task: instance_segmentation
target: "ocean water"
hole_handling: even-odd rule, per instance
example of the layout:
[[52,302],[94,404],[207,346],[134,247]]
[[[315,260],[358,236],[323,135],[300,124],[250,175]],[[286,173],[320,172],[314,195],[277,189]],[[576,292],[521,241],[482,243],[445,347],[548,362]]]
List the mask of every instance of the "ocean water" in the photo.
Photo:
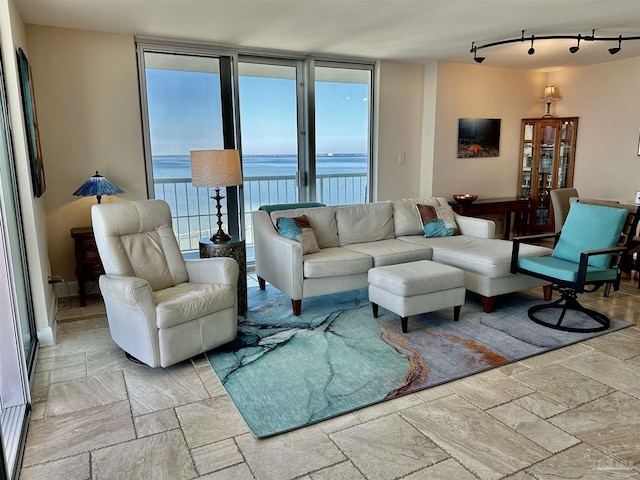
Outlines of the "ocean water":
[[[186,155],[174,156],[154,156],[152,160],[155,183],[155,197],[166,200],[171,207],[174,225],[182,251],[197,249],[199,239],[217,229],[214,202],[209,198],[215,195],[215,188],[196,188],[191,185],[190,157]],[[244,155],[243,160],[243,172],[244,180],[243,189],[245,208],[245,236],[248,242],[252,243],[251,220],[250,213],[265,204],[293,203],[298,201],[298,191],[295,177],[297,170],[297,157],[293,155]],[[366,175],[367,169],[367,154],[336,154],[316,156],[316,167],[317,175],[328,175],[328,178],[316,178],[316,200],[327,205],[362,203],[366,201],[368,188]],[[224,228],[227,232],[226,217],[226,198],[222,202]],[[356,174],[355,178],[343,176],[348,174]],[[276,179],[272,177],[289,177]],[[173,180],[166,183],[162,180]]]
[[[297,171],[297,157],[293,155],[243,155],[243,177],[256,177],[294,175]],[[337,173],[367,173],[367,154],[336,154],[334,155],[320,155],[316,157],[317,169],[317,174]],[[188,155],[178,155],[174,156],[153,156],[154,178],[162,179],[171,178],[191,178],[190,159]]]

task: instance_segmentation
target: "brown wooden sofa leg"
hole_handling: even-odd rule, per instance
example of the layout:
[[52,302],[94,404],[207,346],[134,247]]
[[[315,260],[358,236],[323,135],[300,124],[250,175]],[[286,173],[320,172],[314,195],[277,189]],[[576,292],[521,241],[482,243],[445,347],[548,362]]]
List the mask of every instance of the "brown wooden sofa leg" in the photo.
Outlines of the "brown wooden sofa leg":
[[483,312],[486,313],[491,313],[493,310],[494,302],[494,298],[496,297],[487,297],[483,296],[482,299]]
[[258,282],[260,290],[265,290],[266,288],[266,281],[262,278],[258,276]]
[[301,299],[297,300],[291,299],[293,314],[295,316],[299,316],[301,313],[302,300]]
[[544,300],[546,301],[550,301],[552,298],[552,285],[544,285],[543,288]]

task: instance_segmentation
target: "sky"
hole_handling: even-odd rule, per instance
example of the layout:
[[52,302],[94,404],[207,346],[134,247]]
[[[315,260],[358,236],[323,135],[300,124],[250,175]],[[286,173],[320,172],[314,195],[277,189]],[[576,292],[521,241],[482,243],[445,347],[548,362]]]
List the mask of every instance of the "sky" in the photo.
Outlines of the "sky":
[[[222,135],[219,78],[218,74],[156,69],[147,69],[147,88],[152,155],[188,155],[190,150],[223,148]],[[295,154],[297,137],[295,83],[294,79],[279,79],[259,77],[239,76],[239,91],[243,155],[278,154]],[[368,85],[355,83],[316,82],[316,142],[318,154],[339,153],[367,153],[368,112]]]

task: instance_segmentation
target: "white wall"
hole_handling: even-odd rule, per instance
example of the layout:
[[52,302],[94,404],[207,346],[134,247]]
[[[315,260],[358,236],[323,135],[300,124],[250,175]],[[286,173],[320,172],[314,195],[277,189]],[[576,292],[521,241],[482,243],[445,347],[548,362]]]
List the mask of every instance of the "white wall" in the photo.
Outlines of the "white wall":
[[[520,155],[519,151],[521,118],[540,117],[544,114],[544,105],[538,102],[546,84],[547,73],[523,70],[513,70],[462,64],[439,62],[437,72],[437,101],[433,145],[423,145],[424,149],[433,149],[433,167],[432,194],[449,198],[456,193],[474,193],[484,198],[514,197],[517,193],[517,180]],[[499,157],[483,158],[457,158],[458,118],[501,118],[501,132]]]
[[[422,133],[424,65],[396,62],[384,61],[378,63],[377,74],[378,96],[375,104],[377,123],[377,161],[376,176],[374,180],[374,199],[380,201],[397,198],[407,198],[419,196],[420,190],[420,180],[422,164]],[[405,163],[399,164],[399,156],[403,152],[406,157]]]
[[74,244],[69,232],[72,227],[91,226],[90,207],[97,202],[95,197],[75,197],[71,194],[96,171],[124,190],[124,196],[102,196],[102,202],[142,199],[147,198],[135,47],[133,36],[28,25],[27,29],[34,80],[37,90],[37,101],[42,149],[48,184],[46,202],[47,226],[52,273],[75,282]]
[[[48,242],[44,210],[48,192],[39,198],[33,197],[29,163],[29,158],[21,96],[21,90],[17,68],[16,50],[21,47],[32,64],[26,37],[25,26],[13,0],[7,2],[0,2],[0,30],[2,45],[3,64],[9,109],[9,118],[12,134],[13,149],[25,239],[27,260],[36,327],[39,340],[43,343],[53,343],[55,336],[54,319],[55,299],[53,288],[48,285],[49,261],[47,248]],[[35,85],[36,106],[38,99],[38,89]],[[47,179],[47,172],[45,167],[45,179]]]
[[562,99],[553,105],[554,116],[579,116],[574,179],[574,186],[582,196],[616,200],[633,203],[635,191],[640,191],[640,158],[637,154],[640,131],[640,57],[580,68],[570,68],[549,74],[549,83],[559,88]]

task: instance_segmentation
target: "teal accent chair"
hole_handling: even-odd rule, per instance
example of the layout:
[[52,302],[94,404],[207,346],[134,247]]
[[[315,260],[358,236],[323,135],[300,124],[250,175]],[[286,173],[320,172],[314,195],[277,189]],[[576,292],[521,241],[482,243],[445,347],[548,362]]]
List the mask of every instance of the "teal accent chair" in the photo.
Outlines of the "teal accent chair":
[[[640,218],[640,212],[637,206],[622,206],[618,207],[595,205],[583,203],[572,203],[562,229],[560,233],[525,236],[514,238],[511,267],[511,273],[521,273],[553,282],[553,289],[560,293],[560,298],[554,302],[533,306],[528,311],[529,318],[539,324],[559,330],[574,332],[596,332],[606,330],[610,324],[609,318],[602,313],[583,307],[576,298],[578,294],[594,292],[604,285],[605,297],[609,296],[610,289],[619,290],[620,280],[620,263],[629,249]],[[551,256],[518,258],[520,244],[524,242],[533,242],[555,237],[555,245]],[[569,309],[580,312],[585,315],[586,324],[562,324]],[[539,312],[551,308],[562,310],[557,320],[551,321],[544,319]]]

